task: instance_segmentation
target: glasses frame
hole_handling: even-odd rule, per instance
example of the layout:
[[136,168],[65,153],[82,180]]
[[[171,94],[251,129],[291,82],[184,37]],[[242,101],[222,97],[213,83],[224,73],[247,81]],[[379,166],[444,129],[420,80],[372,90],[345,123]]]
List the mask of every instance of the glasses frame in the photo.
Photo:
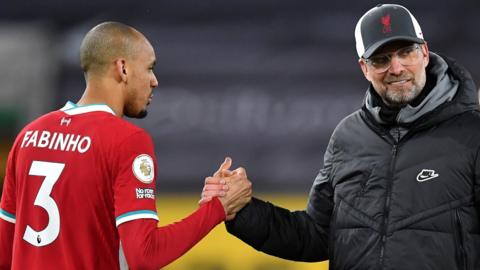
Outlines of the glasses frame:
[[[399,52],[408,48],[414,47],[413,48],[418,58],[419,51],[421,47],[419,43],[414,43],[414,44],[403,47],[395,51],[389,53],[381,54],[379,55],[384,55],[388,60],[388,64],[384,67],[379,68],[374,66],[372,62],[371,57],[369,58],[363,58],[364,62],[369,66],[371,67],[374,72],[379,74],[385,72],[391,67],[392,59],[395,56],[399,58],[399,59],[403,59],[399,56]],[[411,66],[416,64],[417,63],[409,64],[404,64],[400,62],[401,66]]]

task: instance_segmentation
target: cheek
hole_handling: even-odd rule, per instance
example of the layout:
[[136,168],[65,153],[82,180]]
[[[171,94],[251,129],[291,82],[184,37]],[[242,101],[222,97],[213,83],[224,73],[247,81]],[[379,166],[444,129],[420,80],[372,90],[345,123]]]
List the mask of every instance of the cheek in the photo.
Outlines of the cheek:
[[375,76],[370,76],[370,80],[369,80],[372,84],[376,90],[382,90],[386,88],[386,87],[383,81],[384,78],[380,76],[377,76],[373,75]]
[[411,74],[413,78],[414,76],[415,83],[417,83],[421,82],[423,76],[422,71],[423,70],[424,70],[423,64],[421,65],[419,65],[418,68],[413,69],[415,70],[408,70]]
[[418,87],[423,89],[424,85],[425,87],[426,81],[426,72],[419,72],[416,77],[415,79],[415,83]]
[[368,81],[369,81],[373,84],[374,83],[378,83],[382,81],[382,76],[381,76],[378,74],[372,72],[368,72],[365,77],[366,77]]
[[143,89],[141,90],[148,92],[150,89],[151,81],[151,77],[149,76],[143,76],[141,81],[142,83],[142,84]]

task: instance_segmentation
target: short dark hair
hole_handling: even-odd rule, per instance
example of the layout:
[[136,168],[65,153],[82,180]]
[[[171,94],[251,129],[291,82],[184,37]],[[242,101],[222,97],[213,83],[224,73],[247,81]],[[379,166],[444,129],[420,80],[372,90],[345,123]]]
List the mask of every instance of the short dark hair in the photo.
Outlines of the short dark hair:
[[136,30],[134,28],[119,22],[104,22],[94,27],[87,33],[82,42],[80,49],[80,61],[81,67],[85,74],[92,73],[102,73],[111,61],[118,57],[127,57],[133,53],[133,41],[137,39],[141,34]]

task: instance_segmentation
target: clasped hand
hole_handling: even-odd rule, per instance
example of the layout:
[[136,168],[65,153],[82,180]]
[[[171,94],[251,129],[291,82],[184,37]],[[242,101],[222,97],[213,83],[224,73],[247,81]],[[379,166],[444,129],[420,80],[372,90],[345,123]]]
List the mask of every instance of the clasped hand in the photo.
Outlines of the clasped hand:
[[214,197],[218,197],[224,208],[226,215],[226,220],[231,220],[235,217],[236,213],[242,209],[251,200],[252,190],[252,183],[248,180],[246,172],[244,168],[240,167],[232,171],[230,169],[232,162],[231,158],[227,157],[216,172],[212,176],[205,179],[205,183],[199,203],[200,205],[209,201]]

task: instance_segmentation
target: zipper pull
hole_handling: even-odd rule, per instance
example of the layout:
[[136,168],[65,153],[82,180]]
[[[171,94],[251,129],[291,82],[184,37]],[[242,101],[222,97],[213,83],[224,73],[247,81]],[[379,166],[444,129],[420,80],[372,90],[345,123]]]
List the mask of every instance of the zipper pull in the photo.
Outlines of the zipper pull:
[[392,155],[395,156],[397,152],[398,146],[399,145],[395,143],[394,145],[393,143],[392,150]]

